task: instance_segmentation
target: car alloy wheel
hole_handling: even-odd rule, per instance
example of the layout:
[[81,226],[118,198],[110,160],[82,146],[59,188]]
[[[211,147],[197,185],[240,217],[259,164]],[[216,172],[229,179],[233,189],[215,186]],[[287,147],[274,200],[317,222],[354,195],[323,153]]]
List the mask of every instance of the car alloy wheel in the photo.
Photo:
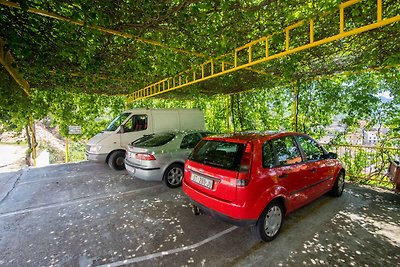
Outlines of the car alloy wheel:
[[283,224],[284,216],[284,209],[282,204],[279,200],[275,200],[270,202],[264,210],[260,216],[256,224],[251,229],[254,235],[258,238],[266,242],[272,241],[278,235]]
[[280,207],[276,205],[277,206],[272,206],[268,211],[265,217],[264,224],[264,229],[265,233],[268,237],[272,237],[276,235],[280,228],[282,221],[282,211]]
[[183,166],[182,166],[179,164],[172,164],[167,170],[164,176],[164,178],[165,182],[168,187],[173,188],[179,187],[182,183],[183,178],[184,174]]

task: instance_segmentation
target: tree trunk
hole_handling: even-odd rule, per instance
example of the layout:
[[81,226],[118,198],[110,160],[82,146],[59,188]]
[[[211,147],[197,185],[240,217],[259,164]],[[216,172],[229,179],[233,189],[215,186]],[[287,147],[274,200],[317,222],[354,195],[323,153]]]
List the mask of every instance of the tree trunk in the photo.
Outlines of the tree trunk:
[[28,166],[32,166],[33,165],[32,162],[31,154],[33,149],[32,148],[31,135],[30,137],[29,125],[26,125],[25,128],[28,143],[28,147],[29,153],[26,154],[25,158],[25,162]]
[[234,112],[234,95],[231,95],[230,98],[231,102],[230,100],[231,115],[233,127],[233,131],[236,132],[236,126]]
[[243,131],[243,126],[244,122],[243,115],[241,112],[240,105],[240,94],[238,94],[236,99],[237,105],[238,114],[240,126],[240,130]]

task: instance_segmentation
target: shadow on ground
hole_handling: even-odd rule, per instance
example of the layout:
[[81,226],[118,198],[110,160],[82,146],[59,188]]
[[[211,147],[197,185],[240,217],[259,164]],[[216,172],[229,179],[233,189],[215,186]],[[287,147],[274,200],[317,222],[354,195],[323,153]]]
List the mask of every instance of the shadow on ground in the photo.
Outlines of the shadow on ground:
[[76,164],[67,164],[37,168],[30,168],[20,172],[0,174],[0,188],[8,187],[0,203],[0,266],[9,266],[186,266],[307,266],[311,265],[350,266],[396,266],[400,261],[400,196],[388,191],[349,184],[341,198],[323,197],[287,217],[280,236],[271,243],[262,243],[251,236],[249,228],[237,228],[204,215],[193,216],[189,207],[189,201],[180,188],[172,190],[157,182],[145,182],[131,177],[125,171],[119,172],[112,171],[104,164],[83,162]]

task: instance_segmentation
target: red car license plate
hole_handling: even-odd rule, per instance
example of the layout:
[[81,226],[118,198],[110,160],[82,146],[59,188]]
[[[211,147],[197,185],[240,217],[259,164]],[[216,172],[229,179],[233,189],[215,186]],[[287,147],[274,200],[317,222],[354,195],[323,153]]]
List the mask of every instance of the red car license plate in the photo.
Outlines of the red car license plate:
[[192,181],[209,189],[212,189],[213,185],[213,180],[206,178],[202,176],[200,176],[196,174],[192,173],[191,178]]

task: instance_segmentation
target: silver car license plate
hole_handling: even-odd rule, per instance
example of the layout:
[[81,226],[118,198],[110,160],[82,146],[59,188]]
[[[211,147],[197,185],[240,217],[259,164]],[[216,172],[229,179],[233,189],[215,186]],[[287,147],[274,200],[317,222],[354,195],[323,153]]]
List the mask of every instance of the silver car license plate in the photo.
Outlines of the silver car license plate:
[[202,176],[200,176],[196,174],[192,173],[191,178],[192,181],[209,189],[212,189],[213,185],[213,180],[206,178]]

